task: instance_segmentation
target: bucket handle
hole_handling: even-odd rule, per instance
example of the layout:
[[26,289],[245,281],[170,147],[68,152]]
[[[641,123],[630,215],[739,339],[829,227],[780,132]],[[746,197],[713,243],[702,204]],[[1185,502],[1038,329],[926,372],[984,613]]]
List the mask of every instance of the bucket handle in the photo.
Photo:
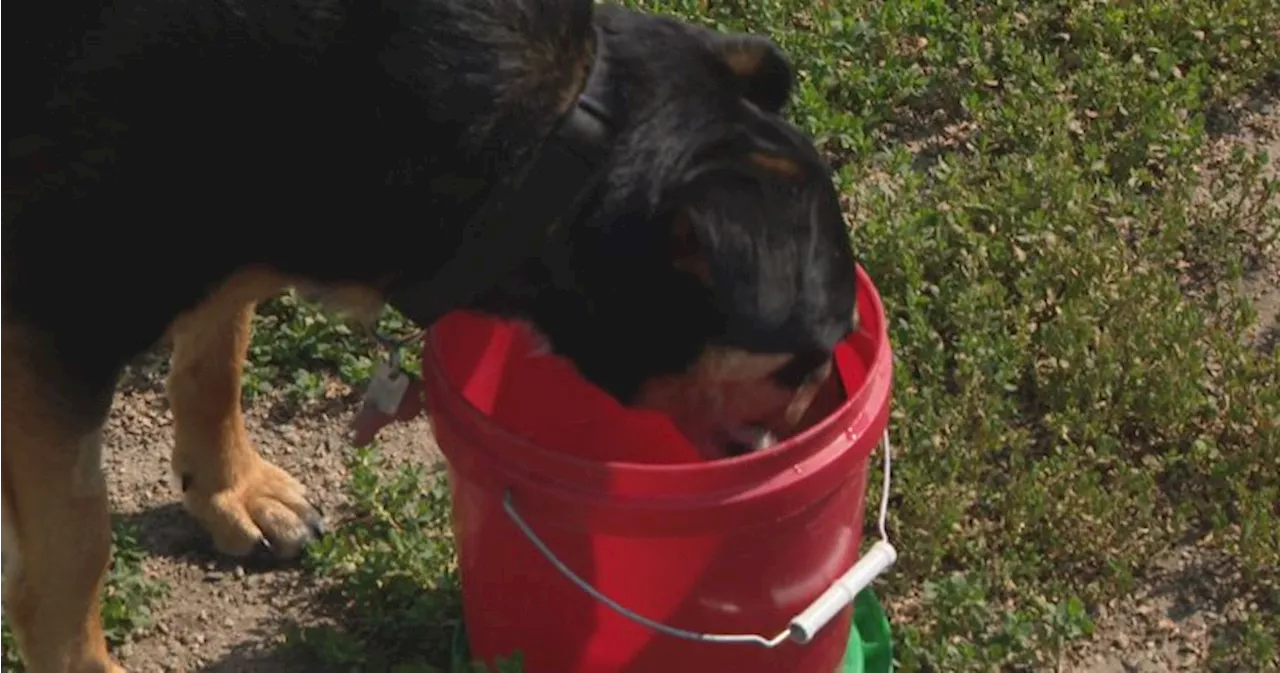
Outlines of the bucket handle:
[[865,588],[897,560],[897,550],[889,543],[886,526],[891,475],[892,454],[887,428],[883,438],[883,483],[878,522],[880,539],[874,543],[868,553],[860,558],[851,569],[837,579],[802,612],[793,618],[787,628],[771,638],[756,634],[718,634],[690,631],[663,624],[636,613],[606,596],[566,566],[534,531],[518,512],[509,489],[503,495],[503,509],[519,529],[543,556],[570,581],[589,595],[627,619],[665,635],[692,641],[731,644],[754,644],[772,649],[789,640],[805,645]]

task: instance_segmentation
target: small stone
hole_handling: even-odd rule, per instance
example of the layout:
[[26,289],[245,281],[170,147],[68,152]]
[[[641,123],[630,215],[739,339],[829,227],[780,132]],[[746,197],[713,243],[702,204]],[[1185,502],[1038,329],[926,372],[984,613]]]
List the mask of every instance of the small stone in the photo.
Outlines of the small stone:
[[234,576],[238,579],[243,579],[245,576],[245,571],[243,566],[237,565],[234,570]]

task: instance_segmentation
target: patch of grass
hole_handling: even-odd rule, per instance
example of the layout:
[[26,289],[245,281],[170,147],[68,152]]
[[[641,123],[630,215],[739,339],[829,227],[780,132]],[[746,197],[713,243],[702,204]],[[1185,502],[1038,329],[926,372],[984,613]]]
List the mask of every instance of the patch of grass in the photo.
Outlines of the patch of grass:
[[[254,320],[254,332],[243,382],[244,396],[249,400],[271,393],[278,393],[288,404],[303,405],[329,397],[335,382],[344,387],[358,386],[367,380],[378,361],[386,355],[369,335],[363,334],[345,321],[320,307],[302,300],[292,292],[259,304]],[[378,332],[390,338],[402,338],[415,333],[410,322],[392,309],[386,308],[377,325]],[[403,350],[404,365],[411,370],[418,367],[419,353],[415,344]]]
[[[289,642],[326,666],[346,670],[390,670],[404,673],[451,670],[451,644],[460,625],[461,608],[454,547],[449,519],[449,489],[444,472],[429,473],[419,466],[405,466],[392,470],[383,465],[373,446],[358,449],[348,463],[352,476],[347,488],[353,511],[341,528],[309,549],[305,565],[328,584],[324,599],[335,621],[332,625],[293,629]],[[495,673],[519,673],[519,660],[499,661]],[[455,673],[482,673],[488,670],[481,664],[455,669]]]
[[[757,0],[633,0],[629,5],[680,15],[711,26],[765,33],[785,49],[799,72],[791,116],[818,140],[845,192],[855,250],[885,297],[897,363],[893,431],[900,450],[892,518],[902,558],[880,592],[891,609],[902,670],[953,671],[1053,668],[1092,628],[1097,606],[1127,596],[1150,576],[1154,558],[1204,536],[1236,565],[1217,582],[1249,609],[1226,612],[1216,625],[1214,670],[1280,669],[1280,583],[1280,351],[1260,352],[1240,337],[1257,317],[1236,288],[1253,255],[1275,245],[1280,226],[1273,185],[1260,176],[1265,158],[1236,153],[1207,174],[1210,118],[1231,110],[1241,96],[1275,91],[1280,72],[1280,6],[1272,0],[1152,0],[1145,2],[1015,0]],[[351,484],[360,524],[344,526],[312,556],[316,572],[333,582],[343,627],[299,633],[294,639],[331,664],[440,667],[458,614],[442,484],[420,474],[383,474],[361,462]],[[289,298],[263,307],[248,385],[313,398],[321,388],[306,372],[327,371],[351,383],[366,377],[374,352],[349,332]]]
[[[102,594],[101,614],[104,633],[110,647],[117,647],[127,642],[131,636],[148,627],[151,622],[151,604],[167,595],[168,585],[162,581],[147,577],[142,570],[142,562],[146,553],[138,543],[136,529],[116,519],[113,523],[112,558]],[[17,643],[6,614],[0,634],[2,649],[0,653],[0,666],[6,671],[21,671],[26,668],[19,659]]]
[[818,139],[845,190],[856,252],[876,280],[889,312],[898,364],[893,432],[901,449],[893,518],[903,557],[883,591],[894,617],[903,669],[954,671],[1050,667],[1062,661],[1074,641],[1091,633],[1095,606],[1130,593],[1162,552],[1212,531],[1214,544],[1238,560],[1239,580],[1220,580],[1253,607],[1246,616],[1221,619],[1216,667],[1224,670],[1275,667],[1280,589],[1268,571],[1280,563],[1280,353],[1259,353],[1240,338],[1255,316],[1235,288],[1252,252],[1273,245],[1279,222],[1272,185],[1259,176],[1263,158],[1237,154],[1219,166],[1211,182],[1197,169],[1208,161],[1207,118],[1280,74],[1280,7],[1268,0],[1121,3],[903,0],[854,2],[638,0],[630,4],[719,27],[767,33],[789,53],[800,76],[791,116]]

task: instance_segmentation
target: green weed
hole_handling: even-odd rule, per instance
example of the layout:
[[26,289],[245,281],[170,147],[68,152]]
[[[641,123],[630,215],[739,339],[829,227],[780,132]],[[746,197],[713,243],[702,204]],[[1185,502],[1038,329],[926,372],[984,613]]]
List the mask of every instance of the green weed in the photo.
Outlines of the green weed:
[[[319,306],[302,300],[292,292],[259,304],[254,320],[254,335],[243,380],[243,394],[249,402],[267,393],[279,393],[287,403],[300,407],[328,397],[331,381],[351,386],[366,381],[380,358],[386,357],[373,338]],[[377,323],[377,331],[385,337],[400,339],[415,333],[411,323],[389,307]],[[418,367],[419,352],[411,345],[403,351],[404,365],[411,369]]]
[[[136,529],[118,519],[113,524],[112,557],[102,593],[101,615],[104,633],[110,647],[117,647],[127,642],[129,638],[151,624],[151,605],[168,594],[168,585],[162,581],[147,577],[141,566],[146,553],[138,543]],[[2,647],[0,654],[0,667],[7,671],[22,671],[25,667],[19,659],[16,640],[6,615],[0,635]]]
[[[405,466],[392,470],[385,467],[372,447],[359,448],[348,463],[352,474],[347,488],[352,507],[351,517],[337,534],[328,536],[307,551],[306,566],[328,582],[324,601],[335,618],[335,625],[294,629],[290,635],[291,643],[327,666],[348,670],[431,671],[450,670],[452,659],[451,645],[459,629],[461,609],[454,548],[449,519],[449,490],[444,472],[429,473],[420,466]],[[497,673],[519,673],[519,658],[497,662]],[[484,673],[487,669],[479,664],[469,664],[454,673]]]

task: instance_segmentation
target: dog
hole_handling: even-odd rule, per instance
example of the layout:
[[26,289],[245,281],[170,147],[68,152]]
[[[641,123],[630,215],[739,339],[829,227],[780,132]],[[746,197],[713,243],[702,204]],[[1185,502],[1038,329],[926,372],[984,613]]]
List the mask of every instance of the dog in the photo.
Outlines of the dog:
[[782,116],[795,78],[786,56],[764,36],[718,33],[676,20],[585,0],[118,0],[28,4],[12,15],[5,123],[2,319],[5,606],[31,671],[119,671],[105,645],[97,607],[110,537],[101,432],[120,373],[131,358],[165,339],[173,346],[167,392],[176,427],[172,464],[186,507],[224,554],[296,557],[324,526],[300,482],[260,457],[246,433],[240,403],[240,381],[255,303],[302,284],[377,311],[386,301],[425,328],[447,310],[468,309],[527,323],[589,380],[627,405],[664,411],[697,444],[728,453],[741,452],[757,429],[784,432],[828,370],[833,346],[853,330],[855,261],[829,170],[811,142]]

